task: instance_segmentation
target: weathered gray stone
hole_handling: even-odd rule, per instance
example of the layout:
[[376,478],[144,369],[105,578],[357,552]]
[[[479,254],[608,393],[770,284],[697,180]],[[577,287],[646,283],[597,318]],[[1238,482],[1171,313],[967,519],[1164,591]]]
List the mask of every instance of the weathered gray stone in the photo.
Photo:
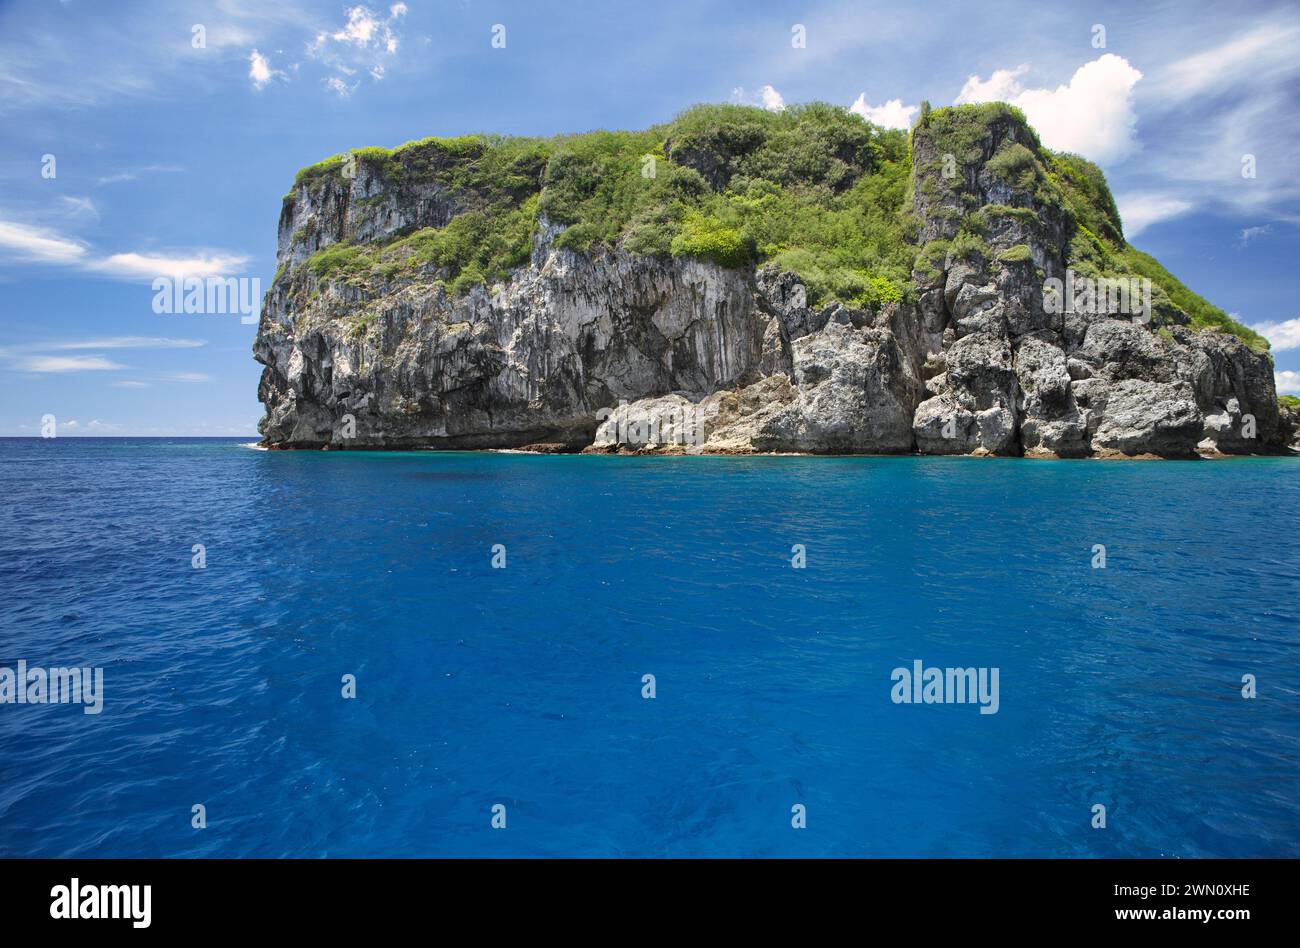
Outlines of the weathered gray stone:
[[1204,419],[1196,405],[1190,387],[1185,383],[1165,383],[1131,378],[1115,383],[1109,390],[1102,419],[1092,439],[1093,452],[1104,457],[1142,457],[1187,458],[1196,456],[1196,447],[1202,432]]
[[1081,414],[1074,398],[1065,352],[1052,343],[1036,337],[1027,337],[1020,342],[1015,354],[1016,372],[1021,393],[1021,441],[1025,456],[1044,457],[1081,457],[1089,453],[1086,418]]

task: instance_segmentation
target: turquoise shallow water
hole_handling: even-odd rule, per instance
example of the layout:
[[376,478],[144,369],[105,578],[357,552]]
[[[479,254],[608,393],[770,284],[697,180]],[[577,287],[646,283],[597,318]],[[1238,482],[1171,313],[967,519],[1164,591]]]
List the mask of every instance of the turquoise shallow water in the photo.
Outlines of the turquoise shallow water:
[[[93,717],[70,705],[0,705],[0,855],[463,855],[1300,856],[1300,458],[1181,463],[1042,462],[928,458],[605,458],[489,454],[263,453],[223,441],[0,440],[0,664],[103,666],[104,712]],[[999,713],[982,716],[972,704],[893,704],[891,671],[918,658],[927,665],[999,668]],[[1259,697],[1242,699],[1242,674],[1257,676]],[[206,545],[207,569],[191,568],[192,544]],[[357,676],[357,698],[341,698],[342,675]],[[191,828],[193,804],[207,807],[207,829]],[[1090,828],[1095,803],[1107,806],[1107,828]],[[1091,569],[1094,544],[1106,545],[1107,569]],[[806,546],[807,568],[790,567],[792,545]],[[795,803],[807,807],[807,829],[790,827]],[[507,828],[491,829],[491,807],[505,805]],[[491,568],[492,545],[506,546],[506,569]],[[656,675],[656,698],[642,699],[642,675]]]

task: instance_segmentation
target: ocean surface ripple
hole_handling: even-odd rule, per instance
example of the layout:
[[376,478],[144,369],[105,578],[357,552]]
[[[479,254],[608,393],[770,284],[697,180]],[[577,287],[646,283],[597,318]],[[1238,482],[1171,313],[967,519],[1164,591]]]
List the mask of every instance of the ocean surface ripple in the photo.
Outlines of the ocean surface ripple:
[[[1300,856],[1300,458],[1146,463],[910,458],[614,458],[504,454],[255,452],[232,440],[0,440],[1,665],[103,667],[104,711],[90,716],[74,705],[0,704],[0,856]],[[998,667],[1001,707],[987,716],[970,704],[894,704],[891,671],[919,659],[928,666]],[[807,829],[791,829],[793,805],[807,807]],[[506,830],[489,824],[496,803],[507,807]],[[505,545],[507,568],[491,568],[493,545]],[[206,547],[206,569],[191,567],[193,544]],[[1242,698],[1245,674],[1257,677],[1258,698]],[[1107,807],[1107,828],[1091,828],[1096,803]],[[1106,569],[1092,569],[1094,544],[1106,546]],[[206,807],[207,828],[191,827],[193,805]],[[791,568],[794,545],[806,547],[806,569]],[[641,698],[644,674],[655,675],[655,699]],[[340,694],[346,674],[356,675],[356,699]]]

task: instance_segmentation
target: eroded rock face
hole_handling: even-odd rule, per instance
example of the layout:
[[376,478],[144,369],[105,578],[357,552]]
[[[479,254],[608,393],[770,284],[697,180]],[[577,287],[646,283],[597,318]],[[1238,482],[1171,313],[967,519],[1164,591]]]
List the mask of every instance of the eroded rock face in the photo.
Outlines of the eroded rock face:
[[504,283],[454,299],[435,277],[392,280],[379,271],[353,281],[317,276],[303,263],[324,246],[385,240],[418,227],[444,226],[458,211],[458,197],[430,185],[391,186],[363,166],[354,177],[298,189],[285,205],[280,224],[280,274],[266,299],[253,353],[265,366],[258,394],[267,411],[259,429],[270,447],[444,447],[676,453],[816,452],[966,454],[1042,457],[1170,457],[1274,451],[1298,437],[1296,420],[1278,413],[1271,358],[1226,335],[1114,313],[1063,313],[1045,305],[1044,281],[1064,276],[1073,222],[1038,200],[1031,182],[1004,180],[988,163],[1005,143],[1037,148],[1022,124],[995,122],[956,183],[934,181],[943,161],[923,128],[914,132],[913,181],[921,244],[954,242],[962,220],[977,211],[984,222],[979,246],[952,250],[913,273],[914,298],[873,311],[835,304],[813,308],[798,276],[769,268],[743,272],[689,259],[644,257],[613,249],[583,255],[555,246],[558,229],[541,223],[530,262]]
[[[492,294],[479,288],[454,301],[440,284],[380,287],[368,294],[342,283],[321,284],[303,311],[295,299],[272,292],[259,328],[254,354],[266,365],[260,394],[268,410],[261,430],[269,443],[292,446],[380,446],[515,447],[534,442],[591,443],[600,409],[653,394],[680,391],[698,397],[757,378],[769,318],[757,309],[747,275],[694,261],[670,262],[624,254],[581,255],[542,244],[534,263]],[[355,438],[342,438],[345,414],[354,418]],[[369,319],[358,327],[358,310]]]
[[1105,407],[1092,441],[1093,450],[1104,456],[1121,456],[1192,457],[1204,420],[1186,383],[1166,383],[1127,378],[1111,387],[1106,396]]

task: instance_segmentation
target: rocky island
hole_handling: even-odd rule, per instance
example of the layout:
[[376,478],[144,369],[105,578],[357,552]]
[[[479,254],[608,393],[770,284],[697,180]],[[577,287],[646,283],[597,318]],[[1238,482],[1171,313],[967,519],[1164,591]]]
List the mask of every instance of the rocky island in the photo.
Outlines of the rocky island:
[[572,452],[954,454],[1041,457],[1188,457],[1282,452],[1296,438],[1296,413],[1277,399],[1269,345],[1126,242],[1119,214],[1100,169],[1083,158],[1046,150],[1017,108],[996,103],[930,110],[926,105],[911,132],[881,129],[842,109],[817,103],[774,112],[740,106],[700,106],[649,130],[534,138],[479,136],[425,139],[396,149],[362,148],[302,170],[284,200],[279,220],[278,271],[264,303],[254,347],[266,413],[258,428],[270,448],[519,448]]

